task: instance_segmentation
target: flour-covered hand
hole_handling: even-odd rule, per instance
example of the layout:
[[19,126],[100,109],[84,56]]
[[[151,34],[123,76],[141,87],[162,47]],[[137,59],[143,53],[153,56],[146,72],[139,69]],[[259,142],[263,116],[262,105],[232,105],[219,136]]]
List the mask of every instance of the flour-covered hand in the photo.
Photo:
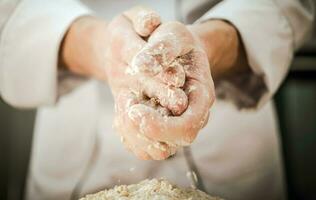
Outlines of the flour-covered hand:
[[[168,22],[161,25],[152,33],[143,49],[132,59],[131,72],[137,74],[142,74],[160,82],[167,88],[167,99],[171,102],[184,101],[173,93],[176,88],[184,92],[188,100],[188,106],[181,110],[171,110],[165,103],[158,100],[157,105],[166,108],[169,112],[163,114],[154,107],[147,106],[143,104],[135,103],[128,106],[128,115],[126,119],[132,128],[145,137],[176,148],[180,146],[185,146],[191,144],[200,130],[208,120],[209,110],[215,98],[214,87],[207,56],[199,40],[187,27],[180,23],[176,22]],[[156,97],[149,95],[148,98]]]

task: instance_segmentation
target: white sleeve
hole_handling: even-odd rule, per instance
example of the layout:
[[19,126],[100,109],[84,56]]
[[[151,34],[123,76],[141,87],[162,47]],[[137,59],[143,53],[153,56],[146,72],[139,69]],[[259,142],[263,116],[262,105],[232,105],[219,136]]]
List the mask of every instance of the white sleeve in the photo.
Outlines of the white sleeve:
[[231,98],[235,98],[239,107],[257,107],[262,105],[273,96],[287,73],[295,50],[299,48],[308,37],[311,32],[314,18],[314,7],[312,1],[284,0],[224,0],[210,10],[198,20],[198,22],[213,19],[222,19],[230,22],[238,29],[247,54],[248,62],[251,68],[251,72],[245,77],[236,77],[231,80],[226,80],[224,84],[226,90],[231,92],[231,94],[225,95]]
[[[0,92],[1,96],[7,103],[16,107],[27,108],[31,108],[47,104],[51,104],[55,102],[57,97],[57,76],[59,47],[65,33],[72,22],[80,16],[89,14],[90,12],[86,7],[79,2],[74,0],[57,0],[53,1],[33,0],[21,0],[15,7],[10,15],[6,20],[1,32],[0,39]],[[0,8],[5,5],[0,2]]]

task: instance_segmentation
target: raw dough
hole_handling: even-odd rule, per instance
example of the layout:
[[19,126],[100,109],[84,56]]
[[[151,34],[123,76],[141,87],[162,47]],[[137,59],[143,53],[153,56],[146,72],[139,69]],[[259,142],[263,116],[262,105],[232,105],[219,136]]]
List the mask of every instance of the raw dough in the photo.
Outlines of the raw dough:
[[157,180],[156,178],[151,180],[145,180],[137,184],[116,186],[112,189],[102,191],[95,194],[88,195],[80,200],[220,200],[220,198],[212,197],[201,191],[194,189],[190,188],[186,189],[179,188],[171,184],[163,179]]

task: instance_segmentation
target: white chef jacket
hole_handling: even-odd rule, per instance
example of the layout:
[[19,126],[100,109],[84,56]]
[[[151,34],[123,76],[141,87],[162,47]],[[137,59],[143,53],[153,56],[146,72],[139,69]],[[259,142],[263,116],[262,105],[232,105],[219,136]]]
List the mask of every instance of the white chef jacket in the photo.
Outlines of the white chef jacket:
[[[189,186],[190,182],[186,177],[187,167],[181,151],[174,157],[165,161],[139,161],[124,149],[112,129],[113,103],[109,89],[102,83],[91,80],[83,81],[71,75],[59,75],[57,70],[58,52],[61,40],[72,21],[81,16],[94,13],[109,19],[118,13],[139,2],[144,3],[157,10],[165,20],[175,19],[175,1],[169,1],[84,1],[90,8],[76,1],[5,0],[0,2],[0,92],[3,99],[13,106],[25,108],[42,106],[37,115],[27,191],[27,199],[69,199],[76,188],[81,195],[118,184],[130,184],[146,178],[165,177],[173,182],[183,186]],[[300,2],[293,0],[264,0],[260,1],[244,0],[237,1],[225,0],[204,12],[200,11],[197,22],[217,18],[229,21],[238,29],[245,47],[249,63],[252,70],[248,77],[259,77],[257,82],[265,86],[258,99],[254,97],[256,110],[240,110],[230,102],[218,100],[212,108],[209,123],[199,134],[192,146],[192,153],[207,192],[229,199],[283,199],[282,159],[280,153],[280,144],[273,105],[269,100],[279,86],[286,74],[295,50],[301,46],[311,30],[313,18],[313,10],[309,1]],[[240,89],[234,80],[226,80],[224,86],[228,84],[233,87],[226,87],[229,99],[251,99],[252,95],[250,91]],[[190,14],[196,14],[196,10],[208,1],[193,1],[184,1],[180,8],[184,19],[190,20]],[[75,78],[77,84],[73,84]]]

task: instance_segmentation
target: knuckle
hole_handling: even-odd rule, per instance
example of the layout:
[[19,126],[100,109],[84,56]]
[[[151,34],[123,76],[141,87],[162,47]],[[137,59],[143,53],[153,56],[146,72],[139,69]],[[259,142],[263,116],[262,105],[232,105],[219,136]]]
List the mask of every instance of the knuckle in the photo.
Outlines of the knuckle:
[[188,98],[184,91],[180,89],[173,90],[168,88],[167,94],[167,98],[169,106],[168,106],[170,110],[171,110],[174,115],[178,116],[182,114],[186,109],[188,105]]
[[156,59],[145,51],[140,51],[132,60],[132,66],[134,73],[144,73],[153,76],[157,74],[162,70],[162,66],[158,63]]
[[148,12],[144,15],[139,15],[138,20],[136,21],[140,22],[136,24],[135,27],[135,28],[140,35],[143,36],[148,36],[160,23],[160,16],[155,12]]

